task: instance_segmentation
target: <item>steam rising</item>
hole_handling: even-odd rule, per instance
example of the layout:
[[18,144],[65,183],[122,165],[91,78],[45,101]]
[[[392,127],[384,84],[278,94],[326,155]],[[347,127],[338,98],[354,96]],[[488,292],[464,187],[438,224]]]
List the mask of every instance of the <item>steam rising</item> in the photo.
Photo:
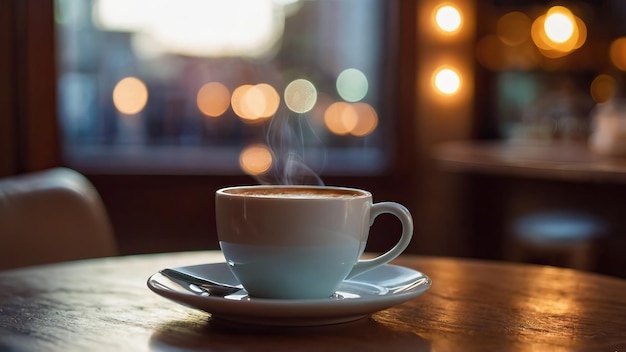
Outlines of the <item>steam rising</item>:
[[262,175],[256,175],[257,180],[262,184],[291,185],[323,185],[323,182],[316,172],[307,165],[323,164],[325,154],[316,151],[324,149],[318,148],[321,142],[311,128],[304,115],[289,116],[291,115],[284,113],[275,115],[269,124],[267,136],[267,144],[271,150],[274,162],[270,171]]

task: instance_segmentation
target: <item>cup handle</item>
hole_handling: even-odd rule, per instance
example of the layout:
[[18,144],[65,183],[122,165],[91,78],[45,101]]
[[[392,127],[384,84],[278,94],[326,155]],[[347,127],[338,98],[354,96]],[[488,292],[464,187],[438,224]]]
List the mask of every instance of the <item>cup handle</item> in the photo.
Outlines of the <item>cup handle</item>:
[[397,257],[406,249],[410,242],[413,234],[413,222],[412,217],[408,209],[400,204],[393,202],[380,202],[372,205],[370,212],[370,227],[373,224],[376,217],[384,213],[388,213],[397,217],[400,221],[402,225],[402,233],[401,237],[394,247],[385,253],[375,258],[366,260],[359,260],[348,275],[347,279],[351,278],[389,262]]

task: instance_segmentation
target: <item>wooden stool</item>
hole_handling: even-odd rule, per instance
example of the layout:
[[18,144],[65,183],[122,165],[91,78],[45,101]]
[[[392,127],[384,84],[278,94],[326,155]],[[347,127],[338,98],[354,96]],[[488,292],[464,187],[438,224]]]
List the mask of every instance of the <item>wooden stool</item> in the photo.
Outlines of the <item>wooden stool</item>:
[[512,225],[512,234],[509,249],[509,256],[511,260],[572,268],[592,271],[596,269],[598,252],[598,240],[605,234],[607,226],[604,222],[597,218],[585,213],[569,211],[552,211],[528,215],[518,218]]

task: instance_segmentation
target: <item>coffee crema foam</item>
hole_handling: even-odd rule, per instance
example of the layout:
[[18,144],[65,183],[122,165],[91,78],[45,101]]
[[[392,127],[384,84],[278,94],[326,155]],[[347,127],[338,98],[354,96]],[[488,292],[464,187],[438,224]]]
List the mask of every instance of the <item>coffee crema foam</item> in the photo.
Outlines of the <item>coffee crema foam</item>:
[[352,198],[366,195],[366,193],[347,189],[328,189],[323,188],[319,189],[311,188],[303,188],[281,188],[235,189],[227,190],[225,193],[233,195],[239,195],[253,197],[267,197],[278,198],[301,199],[313,199],[336,198]]

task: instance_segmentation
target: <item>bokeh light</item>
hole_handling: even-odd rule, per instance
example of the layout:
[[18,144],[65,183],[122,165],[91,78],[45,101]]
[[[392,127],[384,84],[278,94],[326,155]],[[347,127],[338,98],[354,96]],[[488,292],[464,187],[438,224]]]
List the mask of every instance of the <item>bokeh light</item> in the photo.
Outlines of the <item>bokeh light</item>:
[[272,167],[273,159],[270,149],[265,144],[254,144],[245,148],[240,154],[239,160],[240,166],[245,173],[252,175],[257,175],[265,173]]
[[[94,26],[113,31],[128,33],[133,49],[175,53],[192,56],[209,57],[230,56],[259,57],[269,54],[282,37],[287,4],[269,0],[240,0],[218,1],[196,0],[158,1],[132,0],[93,0],[93,9]],[[137,46],[138,41],[144,41],[141,45]]]
[[496,71],[508,69],[516,69],[529,70],[535,68],[541,60],[539,52],[532,42],[527,40],[515,46],[507,45],[502,42],[501,38],[494,34],[484,36],[476,43],[476,56],[479,63],[488,69]]
[[555,43],[564,43],[574,36],[575,28],[575,21],[572,13],[567,8],[560,6],[555,6],[549,10],[544,21],[544,30],[548,38]]
[[574,49],[577,49],[584,45],[586,41],[587,37],[587,29],[586,25],[582,19],[576,16],[574,16],[578,38],[574,46]]
[[623,71],[626,71],[626,37],[620,37],[613,41],[610,46],[610,59],[614,66]]
[[328,107],[324,116],[324,120],[327,127],[331,132],[337,135],[346,135],[357,126],[358,118],[357,112],[350,103],[344,102],[335,102]]
[[580,47],[585,43],[587,36],[587,31],[585,23],[568,9],[562,6],[553,6],[545,14],[538,17],[533,23],[531,27],[531,38],[541,53],[548,58],[558,58],[567,55]]
[[211,117],[219,117],[227,110],[230,104],[230,92],[226,86],[219,82],[208,82],[199,89],[197,96],[197,105],[199,110],[205,115]]
[[460,76],[458,72],[450,68],[441,68],[435,72],[433,79],[436,90],[444,94],[449,95],[456,93],[459,89],[461,84],[461,80]]
[[517,46],[527,41],[530,37],[531,26],[532,22],[526,14],[518,11],[513,11],[504,15],[498,20],[496,33],[501,42],[510,46]]
[[333,102],[326,110],[324,116],[324,122],[328,130],[337,135],[351,135],[361,137],[371,134],[376,128],[378,124],[378,116],[374,108],[369,104],[361,102],[354,103],[342,102]]
[[435,22],[438,28],[445,32],[453,32],[457,31],[461,27],[462,21],[462,17],[461,13],[459,9],[451,5],[445,5],[438,8],[435,12]]
[[254,85],[243,85],[236,88],[233,92],[231,100],[231,104],[234,112],[245,122],[259,122],[264,121],[274,115],[278,108],[280,102],[280,98],[276,90],[271,85],[264,83]]
[[241,118],[241,119],[251,121],[256,120],[256,117],[253,112],[251,107],[249,106],[247,93],[254,85],[242,85],[234,89],[231,98],[231,105],[235,114]]
[[374,108],[370,105],[366,103],[362,102],[358,102],[353,104],[353,106],[357,113],[358,118],[356,126],[350,132],[351,135],[362,137],[371,134],[375,130],[378,125],[378,116]]
[[284,100],[287,107],[292,111],[298,113],[305,113],[311,110],[314,106],[317,100],[317,90],[311,82],[305,79],[296,79],[288,84],[284,92]]
[[112,97],[114,105],[119,112],[129,115],[133,115],[142,111],[146,105],[148,100],[148,90],[145,84],[139,79],[135,77],[126,77],[118,82],[114,88],[113,91]]
[[257,120],[263,118],[263,114],[267,109],[267,102],[265,98],[264,91],[256,85],[254,85],[247,89],[243,101],[249,114],[248,116],[241,116],[245,118],[247,117],[252,120]]
[[603,103],[608,101],[614,97],[617,89],[617,84],[616,80],[612,76],[605,74],[601,74],[596,76],[592,82],[590,88],[590,93],[593,99],[597,103]]
[[346,101],[351,102],[361,101],[366,95],[368,91],[368,80],[364,73],[357,69],[349,68],[340,73],[336,81],[336,86],[339,96]]

